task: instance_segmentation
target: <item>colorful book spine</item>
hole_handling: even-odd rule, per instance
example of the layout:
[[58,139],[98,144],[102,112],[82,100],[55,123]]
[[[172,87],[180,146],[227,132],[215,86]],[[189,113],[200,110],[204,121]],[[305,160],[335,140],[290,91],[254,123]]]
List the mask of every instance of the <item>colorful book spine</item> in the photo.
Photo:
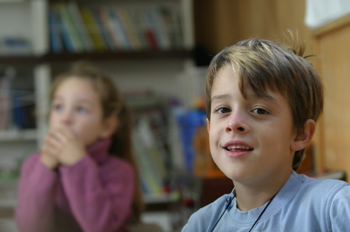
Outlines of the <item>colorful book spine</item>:
[[[165,14],[168,14],[170,18],[171,32],[171,37],[173,41],[172,44],[173,44],[172,47],[175,48],[182,48],[183,46],[183,36],[182,32],[181,21],[180,17],[179,12],[178,12],[174,10],[167,10]],[[168,17],[167,15],[166,17]]]
[[86,8],[81,8],[81,14],[82,18],[91,37],[93,43],[97,51],[106,51],[107,49],[107,47],[102,36],[103,32],[99,29],[97,22],[95,20],[93,13],[90,9]]
[[108,9],[104,7],[102,7],[98,9],[98,15],[99,15],[102,22],[108,33],[108,34],[113,42],[114,46],[116,50],[122,50],[123,45],[119,37],[116,32],[114,27],[113,22],[112,22],[108,12]]
[[139,21],[143,31],[144,35],[147,40],[149,47],[154,50],[158,50],[159,48],[159,44],[156,37],[153,27],[152,23],[150,23],[147,10],[146,9],[139,12]]
[[10,128],[11,120],[11,112],[10,110],[12,106],[11,99],[11,84],[14,77],[14,71],[6,69],[5,70],[1,70],[0,83],[0,130],[5,130]]
[[163,23],[161,17],[159,17],[159,9],[158,7],[154,7],[149,10],[145,12],[145,18],[149,28],[152,30],[155,35],[159,49],[164,50],[166,50],[170,48],[170,42],[165,30],[164,29],[162,23]]
[[2,130],[6,129],[7,121],[7,114],[8,96],[8,89],[7,79],[4,77],[0,77],[0,130]]
[[69,33],[70,33],[68,28],[64,22],[63,21],[61,15],[58,10],[57,5],[56,7],[55,5],[51,7],[51,10],[55,15],[59,25],[60,25],[61,30],[61,34],[64,46],[68,52],[73,53],[75,52],[74,44],[72,38]]
[[141,46],[141,49],[146,49],[144,50],[150,49],[150,45],[145,33],[145,30],[143,24],[144,23],[140,17],[140,10],[133,10],[129,9],[124,13],[126,13],[126,17],[127,17],[129,22],[131,22],[131,26],[134,30],[136,34],[136,36],[140,42]]
[[159,177],[159,176],[152,167],[150,160],[146,151],[146,149],[139,136],[139,132],[135,129],[134,129],[132,142],[133,144],[133,151],[135,152],[136,158],[140,171],[140,177],[142,186],[144,191],[145,191],[144,194],[149,195],[153,195],[153,196],[162,194],[163,190],[162,185],[163,187],[163,185]]
[[24,113],[21,100],[21,96],[19,91],[12,91],[11,97],[13,106],[12,109],[12,121],[16,128],[17,129],[23,129],[25,125],[24,124]]
[[119,17],[118,12],[114,9],[116,8],[110,8],[108,11],[109,16],[112,23],[114,27],[114,32],[119,39],[119,42],[120,40],[122,47],[121,45],[122,50],[126,50],[127,51],[131,50],[131,46],[128,37],[127,37],[125,29],[124,29]]
[[68,35],[73,43],[75,53],[76,52],[83,52],[84,50],[83,42],[82,42],[78,32],[75,27],[69,14],[67,7],[65,3],[61,3],[56,5],[61,16],[62,21],[64,26],[67,30],[65,31],[68,31]]
[[106,45],[110,51],[115,51],[116,49],[111,38],[109,34],[108,28],[104,25],[100,17],[96,11],[93,11],[92,13],[99,31],[99,33],[102,37],[105,42]]
[[49,12],[49,19],[50,39],[50,48],[53,53],[59,53],[63,51],[63,45],[61,39],[61,34],[62,34],[60,22],[57,13],[53,7],[50,7]]
[[164,22],[163,13],[163,7],[154,7],[151,15],[154,22],[155,28],[155,29],[159,35],[162,49],[167,50],[169,50],[171,47],[171,41],[170,37],[169,32],[167,29],[167,26],[165,20]]
[[71,18],[74,23],[72,24],[75,26],[76,30],[78,33],[80,40],[83,44],[85,51],[90,52],[94,50],[94,47],[89,34],[83,21],[78,7],[76,3],[74,2],[72,2],[67,5],[67,9]]
[[52,52],[58,53],[66,49],[68,52],[76,52],[107,51],[105,50],[116,51],[120,50],[129,51],[135,51],[147,49],[160,50],[168,50],[174,48],[179,48],[183,45],[180,19],[176,9],[158,5],[140,8],[113,7],[103,6],[93,11],[87,7],[79,8],[77,4],[73,2],[71,3],[60,3],[51,5],[49,14],[50,32],[50,42]]
[[140,50],[142,49],[142,45],[141,42],[137,36],[137,34],[135,28],[134,28],[132,23],[129,18],[128,15],[127,9],[123,7],[119,7],[115,9],[119,17],[121,23],[125,31],[127,37],[131,46],[132,50]]

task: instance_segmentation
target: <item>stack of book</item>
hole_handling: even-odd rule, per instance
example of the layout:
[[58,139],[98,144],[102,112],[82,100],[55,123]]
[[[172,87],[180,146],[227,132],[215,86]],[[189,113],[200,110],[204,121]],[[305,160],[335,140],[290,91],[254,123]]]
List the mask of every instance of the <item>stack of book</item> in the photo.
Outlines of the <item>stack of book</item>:
[[74,2],[65,3],[51,4],[49,12],[50,42],[51,50],[54,54],[66,51],[72,53],[94,52],[117,51],[163,50],[178,49],[182,47],[182,38],[179,13],[174,9],[156,5],[149,7],[140,8],[112,7],[102,6],[98,8],[91,9],[87,7],[80,7]]
[[164,125],[159,111],[154,110],[138,118],[135,124],[133,134],[133,148],[140,171],[141,186],[145,196],[159,196],[165,193],[166,185],[169,175],[166,159],[168,155],[167,150],[166,152],[164,141],[166,140],[164,137]]

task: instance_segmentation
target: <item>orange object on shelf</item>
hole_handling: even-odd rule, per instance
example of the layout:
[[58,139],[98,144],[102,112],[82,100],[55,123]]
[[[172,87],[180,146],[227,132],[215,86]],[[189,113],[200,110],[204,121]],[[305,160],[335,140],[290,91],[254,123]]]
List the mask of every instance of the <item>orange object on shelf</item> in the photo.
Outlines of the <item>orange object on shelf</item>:
[[194,173],[196,176],[203,177],[221,177],[225,176],[217,166],[213,160],[210,153],[209,140],[209,138],[207,130],[205,126],[201,127],[198,127],[195,134],[193,138],[193,146],[195,151],[194,164]]

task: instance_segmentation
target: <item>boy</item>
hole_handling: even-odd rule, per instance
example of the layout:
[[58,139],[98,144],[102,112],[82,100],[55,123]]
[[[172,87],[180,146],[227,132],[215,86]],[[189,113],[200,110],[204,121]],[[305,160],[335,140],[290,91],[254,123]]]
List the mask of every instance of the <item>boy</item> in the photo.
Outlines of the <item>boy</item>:
[[209,134],[210,148],[213,159],[217,165],[233,182],[235,187],[231,194],[227,194],[192,215],[182,232],[193,232],[216,231],[220,232],[245,231],[299,231],[350,231],[350,187],[346,182],[333,180],[320,181],[295,172],[300,166],[304,151],[314,134],[317,120],[323,109],[323,86],[317,71],[302,56],[304,48],[290,48],[286,45],[266,40],[256,39],[249,39],[225,49],[214,57],[207,72],[206,91],[207,127]]

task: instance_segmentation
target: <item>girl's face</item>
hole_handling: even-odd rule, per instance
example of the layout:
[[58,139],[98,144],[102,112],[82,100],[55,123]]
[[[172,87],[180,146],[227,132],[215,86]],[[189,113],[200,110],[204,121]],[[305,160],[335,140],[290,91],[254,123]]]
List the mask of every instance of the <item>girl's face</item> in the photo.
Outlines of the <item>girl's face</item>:
[[63,81],[58,87],[53,97],[51,107],[49,125],[51,130],[60,127],[65,127],[69,130],[87,147],[103,137],[106,131],[106,127],[103,121],[103,114],[98,94],[94,89],[90,81],[75,77],[71,77]]
[[221,68],[214,81],[211,96],[211,118],[208,122],[208,127],[210,142],[211,153],[215,162],[222,171],[230,178],[238,183],[261,185],[266,184],[262,181],[275,178],[282,173],[291,173],[294,153],[293,145],[296,134],[293,124],[292,112],[288,102],[281,94],[268,90],[269,98],[260,98],[247,88],[247,99],[243,97],[238,86],[238,78],[230,66]]

